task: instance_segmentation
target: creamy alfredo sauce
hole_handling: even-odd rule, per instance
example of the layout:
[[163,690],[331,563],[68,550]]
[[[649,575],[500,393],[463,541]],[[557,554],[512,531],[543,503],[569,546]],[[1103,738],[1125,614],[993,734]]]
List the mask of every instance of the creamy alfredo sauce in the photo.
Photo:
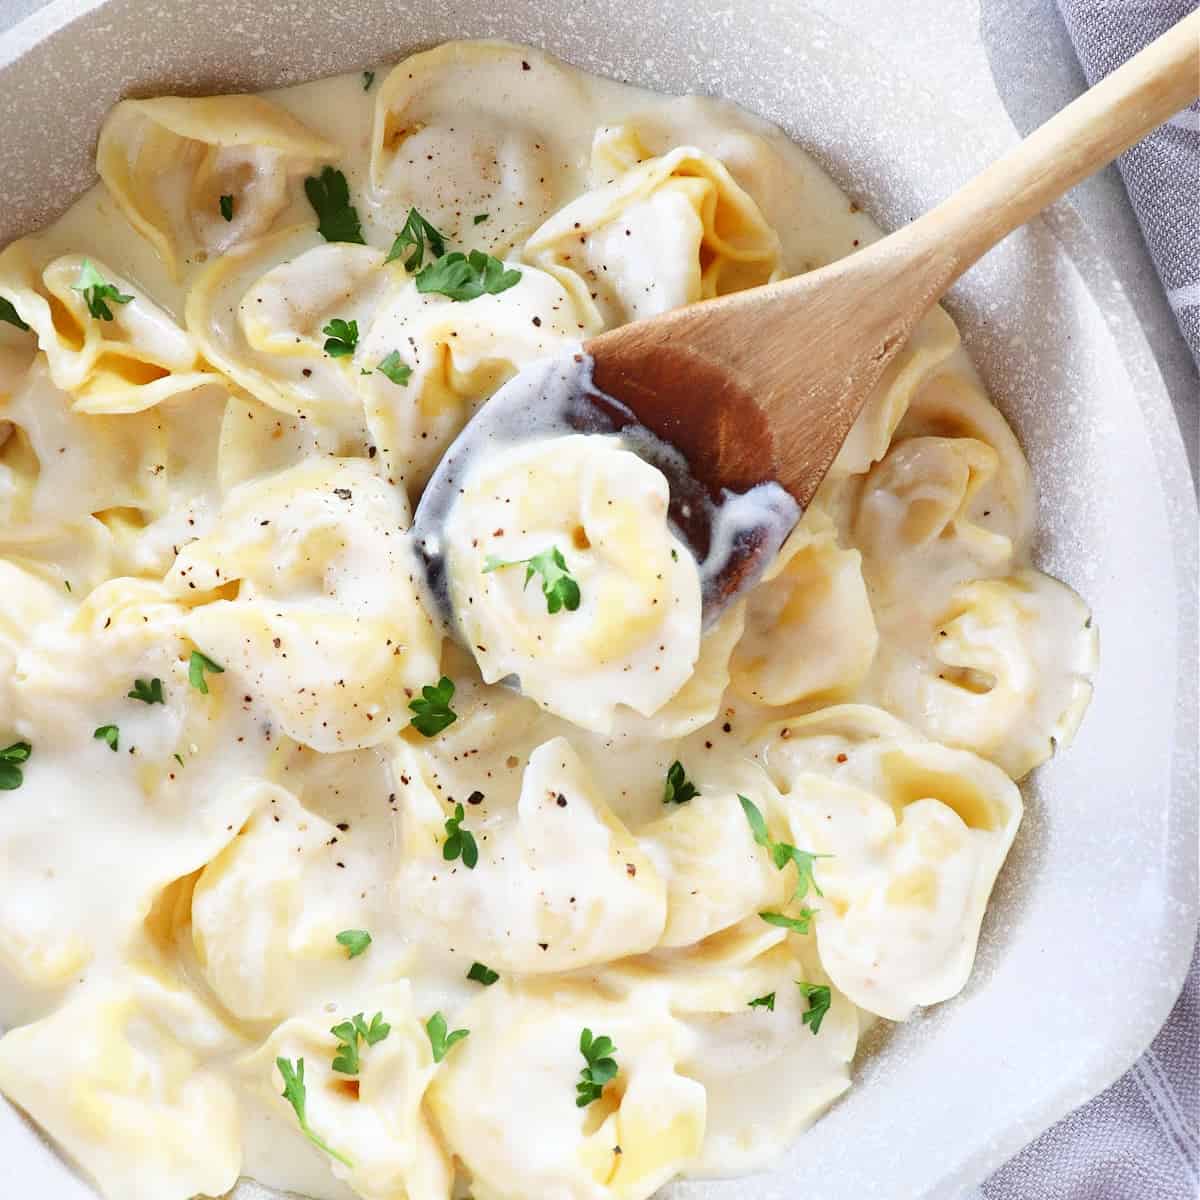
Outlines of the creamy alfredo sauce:
[[[512,1198],[645,1197],[674,1175],[752,1170],[770,1162],[848,1086],[858,1030],[955,995],[969,975],[983,909],[1021,817],[1017,780],[1071,736],[1087,703],[1096,642],[1082,602],[1028,563],[1032,492],[1023,454],[964,357],[952,321],[936,309],[878,387],[813,505],[756,591],[701,631],[699,569],[667,524],[665,478],[618,437],[536,436],[479,457],[447,517],[447,578],[470,649],[443,640],[408,528],[420,489],[471,412],[519,369],[622,321],[824,264],[878,235],[866,217],[781,133],[717,100],[664,98],[586,75],[522,47],[468,42],[420,54],[367,82],[357,73],[256,98],[124,102],[100,137],[100,183],[55,224],[0,256],[0,531],[0,918],[0,1090],[29,1113],[107,1197],[173,1200],[226,1193],[241,1175],[315,1197]],[[520,278],[467,300],[416,284],[441,251],[483,251]],[[408,244],[386,261],[412,207],[445,239]],[[525,561],[555,550],[564,568],[525,580]],[[580,1052],[585,1028],[606,1044]]]

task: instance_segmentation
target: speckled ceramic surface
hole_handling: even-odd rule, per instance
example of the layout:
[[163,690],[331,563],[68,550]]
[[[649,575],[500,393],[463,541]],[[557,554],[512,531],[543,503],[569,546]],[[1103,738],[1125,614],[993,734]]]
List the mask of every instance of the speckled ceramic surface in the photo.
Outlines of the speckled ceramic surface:
[[[961,997],[876,1040],[858,1062],[855,1088],[767,1177],[675,1185],[672,1200],[859,1200],[957,1196],[1065,1112],[1097,1093],[1129,1065],[1160,1026],[1181,984],[1196,926],[1196,509],[1178,431],[1153,360],[1117,282],[1071,209],[1063,206],[1011,238],[956,288],[950,305],[985,379],[1026,446],[1040,490],[1039,560],[1091,601],[1101,630],[1102,664],[1094,703],[1071,753],[1039,770],[1026,790],[1028,813],[987,918],[977,972]],[[105,110],[121,95],[260,88],[393,60],[407,51],[452,37],[503,36],[540,45],[586,68],[662,90],[720,93],[783,125],[887,228],[924,210],[1012,141],[1013,131],[986,102],[992,85],[984,73],[964,94],[938,65],[897,53],[882,5],[764,0],[703,5],[687,0],[427,0],[317,4],[299,0],[242,0],[236,7],[197,5],[188,0],[60,0],[0,39],[0,95],[11,120],[0,143],[0,243],[55,215],[90,179],[95,135]],[[0,1141],[7,1195],[76,1200],[90,1195],[0,1100]],[[962,12],[945,24],[947,57],[985,62]],[[903,19],[938,21],[942,0],[913,0]]]

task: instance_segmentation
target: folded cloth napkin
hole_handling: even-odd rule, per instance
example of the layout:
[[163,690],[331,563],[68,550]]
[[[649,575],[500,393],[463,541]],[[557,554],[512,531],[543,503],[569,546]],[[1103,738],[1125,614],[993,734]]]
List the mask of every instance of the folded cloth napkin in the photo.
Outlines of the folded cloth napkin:
[[[1196,361],[1200,366],[1200,105],[1193,104],[1125,153],[1117,163],[1169,300]],[[1094,84],[1196,8],[1196,0],[1057,0],[1060,12],[1089,84]]]

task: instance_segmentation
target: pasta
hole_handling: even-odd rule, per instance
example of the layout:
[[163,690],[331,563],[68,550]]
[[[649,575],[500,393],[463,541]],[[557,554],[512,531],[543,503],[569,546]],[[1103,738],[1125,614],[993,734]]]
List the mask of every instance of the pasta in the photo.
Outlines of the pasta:
[[[344,76],[261,96],[122,100],[99,137],[99,183],[59,222],[0,251],[0,1093],[27,1112],[106,1200],[180,1200],[229,1194],[242,1176],[297,1195],[393,1200],[645,1200],[670,1181],[766,1168],[852,1084],[859,1034],[872,1020],[903,1021],[967,987],[987,903],[1023,817],[1018,780],[1072,738],[1091,697],[1097,634],[1081,598],[1031,564],[1032,484],[1019,444],[975,377],[950,316],[935,308],[886,372],[812,503],[757,586],[704,625],[701,569],[670,518],[668,481],[628,432],[599,434],[523,412],[460,469],[446,450],[483,404],[521,371],[536,393],[597,331],[832,262],[877,232],[803,153],[765,124],[716,100],[655,97],[506,42],[457,42],[413,55],[385,74]],[[438,464],[455,473],[447,511],[432,530],[417,505]]]

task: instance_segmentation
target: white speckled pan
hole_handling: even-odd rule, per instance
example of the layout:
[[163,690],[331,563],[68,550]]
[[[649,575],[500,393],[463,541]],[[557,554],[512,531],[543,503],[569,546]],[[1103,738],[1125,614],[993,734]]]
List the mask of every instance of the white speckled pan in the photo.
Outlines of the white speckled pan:
[[[1039,564],[1068,581],[1093,604],[1103,638],[1096,700],[1070,753],[1037,772],[1027,793],[1027,816],[987,920],[978,968],[963,996],[898,1029],[860,1061],[855,1087],[772,1174],[747,1180],[676,1185],[673,1200],[860,1200],[958,1196],[1061,1115],[1107,1086],[1151,1040],[1180,988],[1196,928],[1196,508],[1179,434],[1158,371],[1121,289],[1072,210],[1060,206],[1045,221],[1013,236],[957,287],[950,305],[992,393],[1019,431],[1040,487]],[[106,109],[122,95],[253,89],[371,65],[450,37],[499,35],[540,45],[580,66],[662,90],[718,92],[781,124],[887,227],[930,206],[1000,150],[1013,135],[1006,123],[971,124],[958,115],[973,107],[959,90],[939,95],[940,69],[909,75],[881,34],[875,0],[837,7],[837,23],[797,0],[729,0],[720,6],[685,0],[380,0],[319,4],[298,0],[241,0],[235,5],[203,5],[187,0],[61,0],[0,39],[0,99],[8,116],[0,149],[0,243],[58,212],[91,178],[95,134]],[[73,1200],[91,1194],[0,1100],[0,1156],[5,1164],[4,1196]],[[970,21],[943,22],[933,0],[916,0],[910,21],[930,20],[951,44]],[[948,45],[946,55],[977,54],[979,47]]]

